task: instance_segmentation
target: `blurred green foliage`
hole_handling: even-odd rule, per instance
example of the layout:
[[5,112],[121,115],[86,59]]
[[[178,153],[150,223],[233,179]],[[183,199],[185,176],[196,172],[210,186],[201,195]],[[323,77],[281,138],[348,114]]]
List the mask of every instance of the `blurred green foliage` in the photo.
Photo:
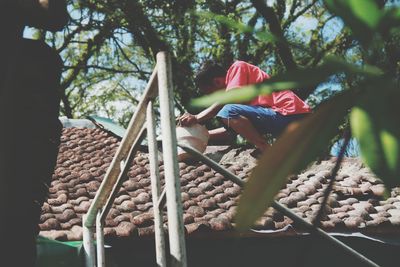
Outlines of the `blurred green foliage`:
[[[353,62],[362,60],[357,43],[341,25],[340,21],[332,17],[321,1],[278,0],[269,2],[268,10],[275,20],[266,19],[261,11],[255,7],[253,1],[232,1],[190,0],[165,1],[161,0],[95,0],[79,1],[67,0],[72,20],[63,32],[54,34],[41,31],[34,34],[36,38],[44,39],[60,53],[65,64],[62,81],[62,115],[77,118],[95,114],[108,117],[126,126],[154,66],[154,55],[161,50],[170,50],[174,57],[173,67],[177,112],[195,112],[199,110],[189,105],[191,98],[200,95],[193,82],[193,76],[200,64],[206,59],[214,59],[227,67],[237,58],[259,66],[273,76],[292,69],[317,66],[326,55],[330,54],[344,57]],[[311,95],[312,100],[317,104],[330,95],[331,91],[327,90],[325,94],[314,93],[314,87],[304,91],[304,99]],[[338,77],[334,83],[341,84],[350,82],[346,77],[342,80]],[[280,49],[283,43],[288,43],[287,49]]]
[[400,185],[400,124],[397,117],[400,111],[397,102],[400,97],[399,76],[400,54],[399,45],[392,41],[398,39],[398,28],[400,21],[399,10],[395,7],[386,8],[378,5],[379,1],[369,0],[325,0],[326,6],[332,14],[343,19],[346,28],[357,43],[361,58],[358,62],[350,63],[337,58],[328,58],[321,64],[315,67],[286,72],[263,83],[232,92],[220,92],[197,99],[192,103],[205,106],[215,102],[224,103],[250,99],[259,94],[268,94],[274,91],[290,88],[299,88],[317,85],[325,81],[332,75],[336,75],[349,81],[343,92],[329,99],[317,107],[312,115],[300,122],[289,126],[268,151],[263,155],[245,187],[239,206],[236,221],[239,229],[248,229],[271,203],[274,197],[289,175],[300,171],[317,158],[334,136],[340,126],[350,113],[350,127],[360,146],[362,159],[385,183],[388,188]]
[[[300,135],[297,151],[305,157],[293,157],[287,148],[276,154],[280,159],[271,167],[268,155],[261,160],[245,190],[239,208],[238,225],[244,229],[263,212],[265,205],[271,202],[278,186],[270,186],[277,180],[277,185],[283,181],[285,175],[294,172],[315,158],[348,119],[354,134],[361,146],[363,161],[390,186],[397,185],[399,177],[399,123],[396,119],[400,72],[400,13],[396,1],[374,0],[328,0],[322,1],[278,0],[272,1],[250,0],[246,1],[196,0],[96,0],[78,1],[68,0],[68,6],[72,20],[62,33],[35,32],[34,37],[44,39],[60,53],[64,62],[61,91],[63,115],[70,117],[82,117],[93,114],[108,117],[126,126],[131,116],[154,66],[156,53],[162,50],[170,51],[173,55],[175,101],[178,112],[196,112],[197,108],[190,105],[190,100],[199,94],[193,83],[193,77],[200,64],[206,59],[215,59],[227,68],[235,59],[244,60],[260,67],[274,77],[265,84],[252,87],[230,96],[222,95],[198,100],[197,104],[208,103],[230,97],[228,102],[251,97],[261,92],[269,93],[275,90],[292,89],[316,108],[315,112],[307,121],[281,136],[285,141]],[[270,166],[269,176],[257,175],[264,166]],[[338,114],[327,114],[324,107],[331,107],[335,104],[332,112]],[[314,142],[307,141],[307,130],[308,126]],[[278,152],[282,143],[278,140],[273,146]],[[332,87],[336,90],[320,90]]]

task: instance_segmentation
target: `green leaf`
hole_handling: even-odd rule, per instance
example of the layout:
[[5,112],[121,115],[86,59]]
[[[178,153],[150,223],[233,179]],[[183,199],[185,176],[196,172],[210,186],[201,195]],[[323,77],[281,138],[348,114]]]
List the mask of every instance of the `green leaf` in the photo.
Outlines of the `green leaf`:
[[271,33],[267,31],[261,31],[247,25],[246,25],[239,21],[237,21],[226,16],[216,14],[212,12],[201,12],[200,11],[196,12],[197,16],[205,18],[216,21],[227,26],[228,27],[237,31],[237,33],[250,33],[254,34],[256,38],[260,41],[267,42],[275,42],[279,40],[279,38],[275,36]]
[[244,190],[240,199],[237,211],[236,222],[237,226],[240,230],[244,230],[252,226],[253,222],[258,219],[271,204],[275,195],[282,187],[290,174],[295,174],[302,170],[319,155],[336,133],[338,125],[342,122],[353,102],[353,91],[347,91],[334,97],[326,103],[322,105],[315,113],[310,115],[302,121],[290,124],[286,130],[282,135],[274,144],[259,160],[257,165],[252,172],[248,182],[245,185]]
[[378,27],[383,13],[378,7],[374,0],[324,0],[329,10],[335,14],[341,17],[347,26],[351,29],[354,34],[362,43],[367,44],[371,41],[374,31]]
[[350,120],[353,134],[357,139],[360,145],[362,159],[371,169],[379,177],[390,187],[396,186],[400,184],[400,127],[397,116],[400,112],[399,106],[397,102],[400,97],[400,91],[397,89],[387,89],[383,85],[378,95],[375,90],[369,90],[360,100],[356,107],[351,110]]
[[[397,136],[393,133],[385,129],[382,129],[380,134],[380,138],[387,165],[389,170],[394,173],[394,178],[400,179],[399,166],[400,157],[399,156],[400,150],[399,133],[397,133],[398,135]],[[399,179],[396,183],[398,184],[400,181]]]
[[230,103],[248,102],[258,95],[263,95],[270,94],[275,91],[314,86],[326,80],[330,76],[336,73],[343,72],[353,75],[358,74],[375,77],[383,74],[383,72],[377,67],[367,65],[360,67],[346,62],[340,59],[332,57],[327,57],[322,65],[315,68],[301,69],[293,70],[276,76],[260,84],[243,87],[238,90],[221,91],[195,99],[190,103],[194,106],[202,107],[211,105],[215,103],[225,104]]
[[253,28],[238,21],[236,21],[226,16],[216,14],[212,12],[202,11],[198,11],[197,10],[196,15],[200,17],[205,18],[216,21],[227,26],[232,29],[236,29],[236,30],[241,33],[252,32],[255,30]]
[[254,32],[254,34],[258,40],[263,42],[265,43],[269,42],[274,43],[278,41],[283,42],[282,39],[281,39],[277,37],[271,33],[267,31],[264,31],[258,30]]
[[398,8],[393,8],[389,9],[384,10],[384,14],[380,22],[379,27],[380,32],[384,33],[393,28],[400,26],[400,9]]
[[263,83],[250,86],[243,87],[239,90],[219,91],[212,94],[201,97],[193,100],[191,104],[198,107],[204,107],[209,106],[215,103],[225,104],[230,103],[244,103],[249,101],[259,95],[269,94],[274,91],[281,90],[285,90],[291,88],[299,87],[300,84],[296,82],[286,81],[276,82],[272,84]]

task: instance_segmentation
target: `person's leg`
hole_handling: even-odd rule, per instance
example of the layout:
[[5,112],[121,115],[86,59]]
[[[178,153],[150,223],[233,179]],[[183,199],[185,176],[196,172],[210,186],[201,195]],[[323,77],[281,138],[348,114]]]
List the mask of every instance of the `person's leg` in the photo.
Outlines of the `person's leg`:
[[234,138],[235,136],[225,128],[224,127],[220,127],[215,129],[209,130],[209,143],[216,144],[231,144],[234,140]]
[[[264,151],[270,147],[270,146],[262,135],[256,127],[258,115],[256,111],[257,107],[248,106],[248,105],[233,104],[225,105],[217,115],[228,128],[232,128],[234,131],[242,136],[251,143],[255,145],[259,150]],[[249,118],[254,117],[253,121]]]
[[260,134],[249,119],[243,116],[239,116],[239,117],[231,119],[222,119],[223,123],[231,128],[237,133],[253,144],[262,152],[266,151],[270,146],[266,141],[264,137]]

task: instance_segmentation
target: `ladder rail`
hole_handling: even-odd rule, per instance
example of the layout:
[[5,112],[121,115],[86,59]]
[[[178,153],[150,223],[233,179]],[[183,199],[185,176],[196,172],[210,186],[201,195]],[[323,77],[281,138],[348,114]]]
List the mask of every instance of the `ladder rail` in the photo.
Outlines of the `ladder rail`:
[[164,171],[167,202],[168,229],[170,252],[170,263],[172,267],[187,266],[185,242],[185,236],[183,220],[183,214],[180,187],[180,179],[177,155],[177,146],[176,129],[174,111],[174,97],[172,87],[172,83],[171,60],[167,53],[161,52],[157,54],[157,61],[159,89],[159,93],[161,120],[161,127],[163,131],[163,140],[162,144],[164,159]]
[[103,222],[101,218],[102,210],[100,209],[99,208],[98,213],[96,219],[96,245],[97,251],[96,249],[97,255],[97,266],[100,267],[105,267],[106,263],[105,262],[105,258],[104,239],[104,226]]
[[85,227],[86,218],[86,214],[84,214],[82,219],[83,229],[82,228],[83,240],[83,250],[85,261],[85,266],[88,267],[95,267],[96,265],[95,257],[96,249],[94,245],[94,234],[95,230],[93,226],[89,227]]
[[[84,253],[87,267],[96,267],[96,249],[94,243],[94,232],[97,231],[97,266],[105,267],[104,234],[104,221],[123,181],[126,177],[129,169],[129,164],[133,159],[148,129],[149,146],[152,146],[150,154],[151,178],[155,193],[152,193],[156,227],[156,238],[157,262],[158,266],[167,266],[162,215],[162,209],[166,201],[168,209],[168,229],[170,249],[171,267],[187,267],[185,240],[185,234],[183,224],[183,215],[181,199],[179,171],[177,160],[175,120],[174,111],[174,100],[172,88],[172,73],[170,56],[165,52],[158,52],[157,57],[157,63],[150,78],[144,93],[131,119],[124,137],[123,137],[103,180],[87,212],[83,217],[83,235]],[[157,142],[155,136],[155,123],[152,100],[158,95],[160,99],[161,123],[165,137],[163,142],[165,174],[165,190],[160,193]],[[151,121],[146,122],[146,118]],[[169,201],[166,200],[167,194]]]
[[138,151],[141,144],[146,135],[146,125],[143,125],[142,129],[140,130],[138,138],[136,139],[131,148],[128,154],[127,159],[123,161],[122,168],[120,169],[122,169],[112,190],[109,197],[104,205],[103,210],[101,216],[101,222],[104,222],[117,195],[119,190],[127,176],[130,166],[130,161],[131,163],[134,158],[137,151]]
[[158,207],[158,209],[162,210],[164,207],[166,203],[166,190],[164,187],[164,189],[160,195],[158,199],[158,202],[156,204]]
[[155,234],[156,254],[156,262],[157,266],[162,267],[166,267],[167,265],[166,255],[165,248],[165,239],[164,234],[163,219],[162,208],[159,207],[158,202],[161,196],[162,200],[161,192],[160,177],[158,156],[158,152],[156,136],[156,126],[153,103],[154,102],[150,101],[147,108],[147,123],[148,145],[149,152],[150,170],[152,196],[154,219]]
[[133,143],[138,136],[145,122],[145,111],[149,100],[155,97],[157,89],[157,65],[151,76],[144,94],[136,109],[136,110],[130,121],[125,135],[122,140],[101,184],[86,214],[87,216],[85,224],[86,227],[94,227],[98,209],[103,207],[112,191],[121,170],[120,166],[120,162],[125,160]]
[[[134,142],[138,137],[145,121],[145,111],[148,101],[156,96],[158,82],[157,79],[157,68],[155,68],[146,87],[145,92],[137,107],[137,108],[129,123],[126,133],[122,140],[99,188],[87,212],[84,216],[82,222],[83,230],[83,245],[86,267],[92,267],[96,266],[96,249],[94,243],[94,234],[96,226],[96,220],[99,210],[102,210],[105,204],[109,201],[115,185],[121,172],[121,162],[126,161],[127,155]],[[103,246],[100,251],[104,251],[104,246]]]

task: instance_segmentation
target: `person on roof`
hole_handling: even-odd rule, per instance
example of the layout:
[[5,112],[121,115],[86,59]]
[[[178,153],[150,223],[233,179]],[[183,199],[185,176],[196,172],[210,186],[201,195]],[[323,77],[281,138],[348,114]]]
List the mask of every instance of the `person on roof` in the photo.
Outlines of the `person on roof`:
[[0,266],[35,266],[36,256],[36,238],[39,232],[38,222],[40,218],[42,205],[47,197],[49,187],[56,162],[61,132],[61,125],[58,119],[60,104],[60,81],[62,66],[62,60],[54,49],[49,47],[42,41],[23,38],[23,31],[25,26],[33,26],[45,31],[57,31],[62,29],[67,23],[69,19],[65,0],[0,0],[0,32],[2,37],[0,43],[0,111],[1,117],[0,150],[0,239],[3,245],[0,251]]
[[[257,147],[260,152],[264,152],[270,146],[263,135],[269,133],[276,137],[282,132],[289,123],[302,118],[311,111],[310,107],[291,90],[286,90],[271,93],[270,95],[259,95],[248,103],[242,104],[231,104],[221,105],[215,104],[195,115],[187,113],[179,118],[182,126],[190,126],[197,123],[203,123],[215,116],[221,120],[225,126],[209,131],[211,141],[226,140],[229,136],[230,129],[242,136]],[[254,84],[261,83],[270,78],[269,75],[258,67],[243,61],[236,61],[226,70],[218,64],[212,61],[206,61],[201,67],[197,73],[195,78],[195,82],[201,92],[208,94],[220,90],[240,90],[241,87]]]

